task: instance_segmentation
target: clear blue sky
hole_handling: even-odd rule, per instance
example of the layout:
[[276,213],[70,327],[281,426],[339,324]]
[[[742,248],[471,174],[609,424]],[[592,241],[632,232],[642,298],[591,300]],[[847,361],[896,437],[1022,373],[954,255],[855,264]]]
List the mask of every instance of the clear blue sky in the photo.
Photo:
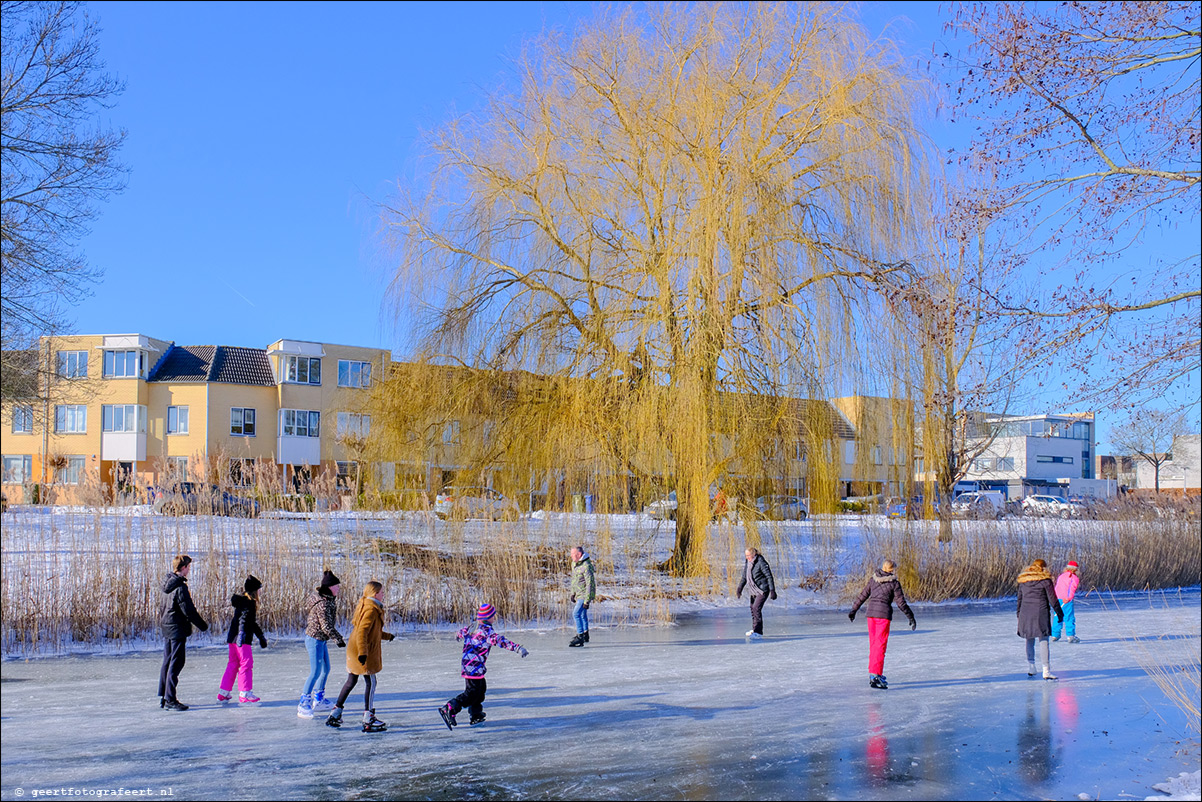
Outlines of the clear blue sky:
[[[496,87],[524,39],[549,26],[571,30],[579,17],[594,13],[587,3],[212,3],[102,2],[87,6],[102,25],[101,49],[109,69],[127,83],[107,122],[129,131],[121,158],[131,169],[127,190],[103,203],[91,234],[80,243],[91,264],[105,272],[93,295],[74,310],[76,332],[137,332],[186,344],[265,345],[280,337],[393,348],[402,356],[409,350],[382,305],[388,259],[382,249],[375,203],[389,198],[393,184],[411,168],[418,133],[478,104],[484,91]],[[939,3],[866,3],[861,16],[870,33],[889,36],[918,68],[946,49]],[[933,123],[931,137],[944,146],[961,136],[954,126]],[[1071,405],[1071,399],[1048,399],[1048,411]]]

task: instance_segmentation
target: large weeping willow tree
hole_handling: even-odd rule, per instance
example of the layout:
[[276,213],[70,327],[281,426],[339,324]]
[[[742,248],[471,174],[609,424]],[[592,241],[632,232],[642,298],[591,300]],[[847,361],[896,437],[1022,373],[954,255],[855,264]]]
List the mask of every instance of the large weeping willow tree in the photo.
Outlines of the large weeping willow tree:
[[621,487],[655,476],[678,492],[675,547],[668,568],[687,575],[702,571],[712,488],[730,478],[754,476],[755,464],[793,438],[816,457],[831,453],[835,416],[795,401],[845,385],[863,353],[864,327],[882,287],[909,267],[927,191],[912,106],[923,88],[907,76],[887,42],[871,42],[845,6],[697,4],[604,14],[572,36],[546,35],[529,43],[515,70],[515,89],[492,96],[482,112],[456,119],[431,134],[426,167],[384,211],[400,257],[392,287],[401,317],[417,327],[427,368],[404,400],[408,442],[431,448],[413,429],[434,432],[443,420],[468,421],[480,470],[492,465],[534,482],[578,472]]

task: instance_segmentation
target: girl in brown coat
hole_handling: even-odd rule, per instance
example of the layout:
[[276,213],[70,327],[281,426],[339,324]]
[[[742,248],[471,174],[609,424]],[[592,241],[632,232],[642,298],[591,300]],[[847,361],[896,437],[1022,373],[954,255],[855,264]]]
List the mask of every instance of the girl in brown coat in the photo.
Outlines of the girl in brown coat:
[[381,640],[394,640],[394,635],[384,631],[384,599],[383,584],[371,580],[366,585],[354,613],[352,621],[353,631],[347,643],[346,655],[348,676],[340,692],[335,707],[326,722],[328,726],[341,727],[343,708],[348,697],[362,674],[365,682],[363,732],[379,732],[386,729],[386,724],[375,717],[374,700],[377,673],[382,669]]
[[1036,674],[1035,652],[1037,644],[1042,662],[1043,679],[1056,680],[1050,669],[1049,637],[1051,633],[1051,612],[1055,611],[1058,622],[1063,620],[1063,612],[1055,593],[1052,577],[1044,560],[1038,558],[1018,576],[1017,612],[1018,624],[1017,635],[1025,639],[1028,664],[1028,677]]

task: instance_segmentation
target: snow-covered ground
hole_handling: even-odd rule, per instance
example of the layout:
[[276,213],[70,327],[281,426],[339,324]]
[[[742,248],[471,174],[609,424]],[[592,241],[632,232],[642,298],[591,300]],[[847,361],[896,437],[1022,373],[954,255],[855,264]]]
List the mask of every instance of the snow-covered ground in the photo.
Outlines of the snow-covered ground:
[[[488,722],[447,732],[434,708],[460,690],[457,644],[445,634],[413,633],[385,646],[377,714],[391,726],[385,734],[364,734],[352,725],[338,731],[295,716],[295,699],[308,667],[303,646],[297,640],[274,640],[267,650],[256,649],[256,689],[265,701],[256,709],[219,708],[213,696],[226,659],[223,645],[191,649],[179,692],[192,711],[163,713],[154,698],[159,662],[157,653],[8,660],[1,665],[2,798],[30,798],[37,791],[147,790],[185,798],[752,799],[1114,799],[1158,796],[1153,786],[1199,769],[1198,744],[1183,718],[1137,663],[1140,648],[1169,663],[1198,658],[1200,596],[1196,590],[1170,594],[1125,594],[1086,605],[1078,615],[1081,645],[1052,644],[1057,683],[1026,678],[1022,641],[1014,635],[1013,603],[915,605],[919,629],[894,631],[887,660],[888,692],[867,687],[867,640],[862,619],[850,624],[843,611],[768,604],[765,642],[745,642],[748,616],[742,606],[683,614],[672,627],[597,627],[588,647],[569,650],[564,629],[498,629],[531,649],[528,659],[495,649],[489,661]],[[343,678],[341,651],[333,650],[332,692]],[[361,699],[357,693],[348,705],[348,726]]]

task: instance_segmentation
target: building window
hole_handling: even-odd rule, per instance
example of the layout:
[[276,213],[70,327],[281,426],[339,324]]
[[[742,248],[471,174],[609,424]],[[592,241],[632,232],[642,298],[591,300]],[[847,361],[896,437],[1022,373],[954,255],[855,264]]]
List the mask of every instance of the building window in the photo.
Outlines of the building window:
[[57,372],[59,377],[72,379],[79,378],[86,378],[88,373],[87,351],[58,351],[57,356]]
[[345,360],[338,360],[338,387],[369,387],[371,382],[371,373],[372,363],[364,362]]
[[3,484],[21,484],[32,481],[32,455],[3,455]]
[[1015,469],[1013,457],[997,458],[997,471],[1012,471]]
[[1039,463],[1074,464],[1076,458],[1069,456],[1057,456],[1037,455],[1036,460]]
[[873,446],[872,453],[873,463],[878,466],[883,464],[883,457],[882,448],[879,446]]
[[321,385],[321,359],[317,357],[293,356],[285,356],[285,382],[316,385]]
[[844,462],[847,464],[854,464],[856,459],[856,443],[853,441],[846,441],[844,444]]
[[452,446],[459,445],[460,439],[460,424],[458,420],[448,422],[444,427],[442,440],[444,445]]
[[186,479],[188,475],[189,458],[185,456],[172,456],[166,458],[166,472],[169,477],[179,479]]
[[280,431],[285,436],[308,437],[320,437],[320,415],[319,411],[305,410],[283,409],[280,413]]
[[248,487],[252,485],[254,481],[255,460],[252,458],[232,458],[229,464],[229,480],[230,484],[236,487]]
[[244,436],[255,436],[255,408],[231,408],[231,422],[230,431],[231,435]]
[[337,417],[337,437],[352,435],[361,438],[369,437],[370,427],[370,415],[344,412],[338,412]]
[[338,488],[343,489],[352,489],[356,488],[359,474],[359,464],[355,461],[336,461],[337,470],[336,483]]
[[808,458],[807,450],[801,441],[795,441],[793,445],[793,459],[796,460],[805,462]]
[[87,409],[85,405],[57,405],[55,409],[55,433],[86,433],[86,427]]
[[146,433],[146,406],[136,405],[102,405],[102,432],[131,432]]
[[33,410],[31,405],[18,405],[13,407],[12,416],[12,434],[30,434],[33,430]]
[[84,474],[85,466],[85,457],[81,455],[79,456],[68,456],[66,459],[66,465],[58,470],[56,476],[56,481],[61,484],[70,485],[78,485],[81,481]]
[[104,355],[104,377],[109,378],[145,377],[145,353],[139,350],[105,350]]
[[168,406],[166,432],[168,434],[187,434],[189,431],[189,406]]

